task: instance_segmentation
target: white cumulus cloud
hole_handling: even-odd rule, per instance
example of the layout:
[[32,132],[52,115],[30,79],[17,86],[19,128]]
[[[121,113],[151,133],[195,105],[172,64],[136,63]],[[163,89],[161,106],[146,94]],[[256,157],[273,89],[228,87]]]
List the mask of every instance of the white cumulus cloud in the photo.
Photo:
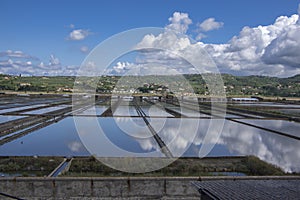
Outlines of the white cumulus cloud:
[[192,24],[192,20],[189,17],[187,13],[174,12],[173,16],[169,18],[169,20],[170,24],[167,27],[167,28],[180,33],[186,33],[190,24]]
[[82,40],[84,39],[92,33],[88,30],[80,29],[77,29],[73,30],[73,31],[69,33],[68,39],[71,40]]
[[273,24],[264,26],[252,27],[244,27],[238,36],[234,36],[227,44],[203,44],[204,47],[214,60],[222,71],[235,74],[235,73],[247,75],[251,75],[284,76],[291,76],[300,73],[300,34],[299,36],[300,26],[298,23],[299,16],[296,14],[289,17],[283,16],[278,17]]
[[215,21],[215,18],[209,18],[205,20],[202,23],[198,24],[198,25],[200,29],[200,30],[205,32],[218,29],[222,27],[223,27],[224,23],[223,22],[219,22]]
[[[265,49],[264,53],[262,57],[263,61],[268,64],[280,64],[284,66],[295,68],[300,68],[300,25],[295,23],[290,25],[284,28],[286,29],[286,30],[278,34],[276,38],[270,42],[270,43]],[[296,16],[295,18],[295,22],[296,22]]]
[[[263,26],[251,27],[245,26],[238,35],[234,36],[228,43],[220,44],[207,44],[200,42],[191,42],[187,36],[180,36],[168,31],[169,29],[178,31],[181,33],[187,33],[189,24],[191,24],[191,20],[188,18],[188,14],[176,12],[173,17],[169,18],[170,24],[166,26],[166,31],[156,36],[152,35],[148,35],[144,37],[137,47],[164,49],[169,50],[178,55],[189,60],[194,60],[203,54],[203,49],[209,54],[222,73],[228,73],[242,75],[255,75],[278,76],[282,77],[291,76],[300,73],[300,32],[299,15],[295,14],[291,16],[281,16],[277,18],[273,24]],[[176,63],[180,63],[181,59],[174,59],[169,52],[144,52],[144,63],[148,62],[156,62],[167,65],[173,66],[176,70]],[[202,33],[223,27],[223,22],[217,22],[214,18],[210,18],[197,25],[200,33],[197,37],[198,40],[206,36]],[[209,68],[204,67],[202,72],[209,72]],[[188,73],[190,70],[181,70],[181,72]],[[203,63],[210,61],[204,59]]]

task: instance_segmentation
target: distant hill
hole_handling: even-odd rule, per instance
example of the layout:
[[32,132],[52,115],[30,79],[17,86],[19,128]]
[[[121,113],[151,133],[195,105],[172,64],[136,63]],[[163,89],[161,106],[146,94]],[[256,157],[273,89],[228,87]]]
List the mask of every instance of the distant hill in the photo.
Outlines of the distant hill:
[[[300,74],[292,77],[284,78],[261,76],[236,76],[228,74],[222,74],[224,85],[227,95],[258,95],[267,96],[296,97],[300,97]],[[28,77],[9,75],[2,75],[0,77],[0,90],[5,91],[15,91],[48,92],[54,92],[61,93],[72,92],[72,90],[76,77],[70,76],[34,76]],[[114,88],[120,77],[116,76],[106,76],[99,79],[95,77],[88,77],[84,84],[93,88],[93,81],[97,80],[98,84],[97,91],[109,93]],[[206,84],[201,75],[193,74],[187,74],[183,76],[187,79],[194,89],[196,93],[203,95],[208,93]],[[145,88],[145,86],[140,86],[144,89],[142,90],[147,92],[151,91],[151,88],[159,88],[160,86],[155,85],[155,80],[163,79],[171,83],[176,82],[176,78],[173,76],[148,76],[148,78],[143,78],[146,83],[148,79],[152,81],[147,84],[149,88]]]
[[[250,76],[236,76],[228,74],[222,74],[222,78],[224,83],[225,90],[228,95],[255,95],[270,96],[293,97],[300,97],[300,75],[292,76],[294,77],[284,78],[252,75]],[[185,75],[192,85],[197,85],[198,88],[200,84],[205,84],[203,80],[199,76],[201,75]],[[201,95],[205,92],[202,87],[197,90]]]

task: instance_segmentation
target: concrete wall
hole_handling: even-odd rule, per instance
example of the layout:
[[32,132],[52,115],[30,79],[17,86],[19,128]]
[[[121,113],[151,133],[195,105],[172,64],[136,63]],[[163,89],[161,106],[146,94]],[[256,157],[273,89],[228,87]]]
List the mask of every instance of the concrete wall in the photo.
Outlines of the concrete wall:
[[[134,177],[98,178],[49,178],[51,177],[43,178],[27,178],[22,177],[18,178],[0,178],[0,192],[21,198],[28,199],[98,199],[109,199],[113,198],[124,199],[138,199],[142,198],[153,199],[199,199],[199,193],[190,182],[198,179],[195,177],[156,177],[158,178],[152,177],[147,178],[143,177]],[[4,198],[0,194],[0,199]]]

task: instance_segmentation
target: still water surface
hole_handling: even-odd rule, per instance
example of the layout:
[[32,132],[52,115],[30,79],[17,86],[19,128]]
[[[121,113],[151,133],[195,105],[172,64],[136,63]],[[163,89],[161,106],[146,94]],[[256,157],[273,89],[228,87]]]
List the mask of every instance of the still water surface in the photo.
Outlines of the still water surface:
[[[248,155],[254,155],[268,162],[281,167],[286,171],[300,171],[300,141],[282,136],[253,127],[227,120],[225,120],[223,129],[219,137],[215,132],[213,127],[209,129],[210,120],[222,123],[221,119],[211,118],[213,119],[175,118],[169,118],[173,116],[157,107],[143,106],[142,109],[148,115],[157,117],[148,119],[159,136],[166,143],[174,157],[178,156],[197,157],[201,148],[203,145],[204,137],[208,135],[205,141],[212,144],[216,143],[207,156],[225,156]],[[33,132],[25,136],[0,146],[0,156],[13,156],[17,155],[30,156],[34,155],[71,156],[86,156],[90,154],[83,145],[77,132],[73,117],[68,117],[61,121]],[[74,116],[78,119],[85,117],[79,115],[90,115],[89,119],[97,120],[109,141],[123,150],[121,155],[119,152],[107,150],[104,156],[128,156],[146,153],[153,153],[152,156],[166,156],[161,152],[157,143],[153,138],[148,128],[145,124],[142,118],[130,118],[129,116],[138,116],[134,107],[130,105],[129,109],[124,106],[119,106],[115,112],[115,115],[124,117],[93,117],[95,110],[91,109],[85,111]],[[299,123],[284,121],[282,120],[238,119],[244,122],[261,126],[299,136]],[[4,116],[0,115],[0,123],[21,117],[19,116]],[[95,134],[95,130],[91,124],[87,123],[85,127],[85,133],[91,133]],[[96,106],[96,114],[99,115],[109,107],[105,106]],[[199,124],[196,134],[191,132],[192,125]],[[192,116],[198,116],[192,110],[186,114]],[[94,144],[102,145],[101,141],[94,141]],[[180,128],[181,132],[175,135]],[[176,108],[177,112],[181,111]]]

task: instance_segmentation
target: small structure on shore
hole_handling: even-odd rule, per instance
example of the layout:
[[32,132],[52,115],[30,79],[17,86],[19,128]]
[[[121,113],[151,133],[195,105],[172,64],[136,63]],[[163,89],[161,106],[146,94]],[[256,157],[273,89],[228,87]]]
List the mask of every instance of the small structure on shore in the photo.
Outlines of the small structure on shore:
[[250,102],[248,101],[253,102],[257,102],[260,100],[256,98],[254,98],[250,97],[252,98],[248,98],[242,97],[244,98],[231,98],[231,101],[246,101]]

